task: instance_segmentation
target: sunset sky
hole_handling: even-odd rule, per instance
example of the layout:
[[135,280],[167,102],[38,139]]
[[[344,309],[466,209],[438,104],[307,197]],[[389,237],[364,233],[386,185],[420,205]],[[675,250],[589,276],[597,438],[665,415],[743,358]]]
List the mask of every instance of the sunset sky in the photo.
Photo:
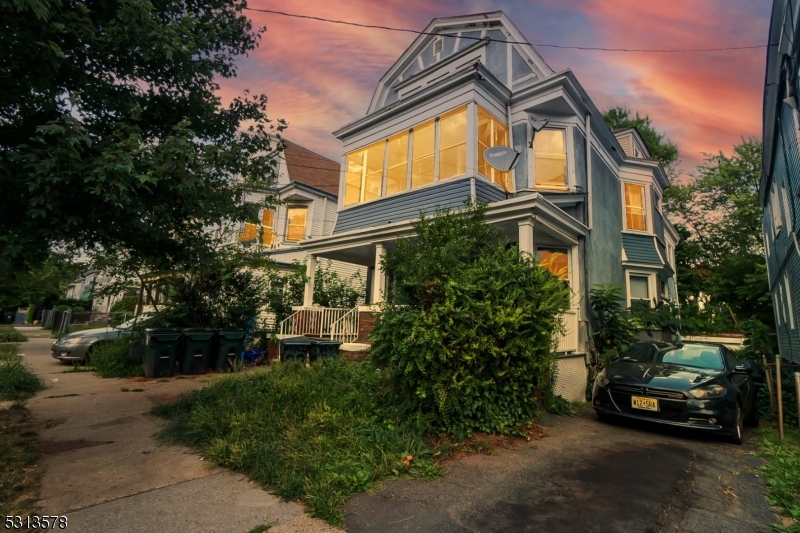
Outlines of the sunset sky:
[[[309,0],[302,2],[250,0],[249,6],[340,20],[421,30],[435,17],[503,10],[531,43],[618,48],[707,48],[766,44],[771,6],[769,0],[679,0],[663,1],[617,0],[458,1],[386,0]],[[703,159],[702,153],[728,152],[743,137],[760,137],[765,49],[694,53],[626,53],[559,49],[539,46],[537,50],[556,72],[570,67],[601,111],[618,104],[651,117],[655,126],[679,146],[683,172],[689,172]],[[256,26],[267,26],[258,50],[239,61],[238,78],[221,82],[224,99],[248,90],[269,95],[269,116],[289,121],[285,137],[338,162],[342,147],[331,132],[364,115],[378,80],[416,37],[411,34],[360,28],[247,11]]]

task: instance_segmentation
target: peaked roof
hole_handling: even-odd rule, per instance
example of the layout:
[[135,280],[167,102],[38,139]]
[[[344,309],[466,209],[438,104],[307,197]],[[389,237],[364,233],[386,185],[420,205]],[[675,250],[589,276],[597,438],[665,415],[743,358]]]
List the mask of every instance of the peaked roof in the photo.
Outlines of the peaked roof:
[[340,164],[288,140],[284,139],[286,147],[283,153],[287,167],[290,181],[302,183],[334,195],[338,196],[339,190]]

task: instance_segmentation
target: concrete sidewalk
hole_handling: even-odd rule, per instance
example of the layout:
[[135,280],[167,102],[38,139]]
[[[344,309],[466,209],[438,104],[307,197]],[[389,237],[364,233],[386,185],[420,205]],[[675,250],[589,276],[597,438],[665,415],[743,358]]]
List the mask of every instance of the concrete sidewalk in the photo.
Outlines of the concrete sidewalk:
[[216,374],[168,380],[101,379],[89,372],[73,372],[70,367],[50,357],[51,333],[36,327],[16,327],[31,339],[19,347],[24,360],[45,381],[48,387],[27,402],[33,417],[45,428],[38,433],[45,452],[39,506],[43,514],[68,516],[70,530],[80,532],[121,532],[181,531],[245,533],[260,525],[272,523],[271,533],[338,531],[322,521],[306,517],[301,504],[281,501],[241,475],[206,465],[198,455],[184,447],[158,445],[153,438],[162,422],[147,414],[154,404],[175,401],[181,393],[218,378]]

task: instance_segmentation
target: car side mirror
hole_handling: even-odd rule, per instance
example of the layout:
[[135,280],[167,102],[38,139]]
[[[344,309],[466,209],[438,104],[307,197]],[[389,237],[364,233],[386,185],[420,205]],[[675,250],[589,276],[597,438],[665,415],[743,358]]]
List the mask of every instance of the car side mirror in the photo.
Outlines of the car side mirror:
[[734,373],[753,374],[754,368],[751,362],[747,361],[735,366]]

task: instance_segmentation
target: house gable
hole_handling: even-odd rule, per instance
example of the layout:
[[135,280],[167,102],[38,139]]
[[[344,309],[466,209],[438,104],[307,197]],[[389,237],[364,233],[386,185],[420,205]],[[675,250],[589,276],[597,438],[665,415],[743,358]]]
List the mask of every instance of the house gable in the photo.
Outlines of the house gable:
[[447,68],[440,69],[438,78],[462,69],[471,68],[477,60],[510,90],[552,75],[553,71],[530,44],[506,44],[507,40],[513,43],[529,43],[502,11],[488,13],[434,19],[380,80],[368,109],[368,115],[394,102],[435,80],[427,79],[417,87],[409,87],[415,81],[420,81],[443,63],[455,58],[462,61],[450,61]]

